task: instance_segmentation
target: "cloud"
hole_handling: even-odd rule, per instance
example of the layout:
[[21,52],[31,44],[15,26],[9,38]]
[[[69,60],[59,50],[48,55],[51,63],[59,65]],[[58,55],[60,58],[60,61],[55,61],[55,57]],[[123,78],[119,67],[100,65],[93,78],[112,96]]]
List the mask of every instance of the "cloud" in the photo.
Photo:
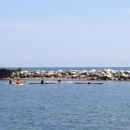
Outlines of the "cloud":
[[108,54],[110,55],[106,55],[102,57],[102,59],[113,60],[126,60],[129,59],[125,56],[121,55],[116,56],[118,55],[114,55]]

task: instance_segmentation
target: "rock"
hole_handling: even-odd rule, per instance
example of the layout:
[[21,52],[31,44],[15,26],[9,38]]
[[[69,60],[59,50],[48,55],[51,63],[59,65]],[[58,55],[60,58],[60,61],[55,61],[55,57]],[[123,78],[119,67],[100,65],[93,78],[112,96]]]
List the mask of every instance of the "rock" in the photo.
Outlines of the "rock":
[[82,75],[78,78],[86,78],[86,75]]
[[70,78],[77,78],[79,76],[77,75],[74,75],[70,76]]
[[88,73],[88,71],[84,70],[79,73],[82,75],[87,75]]
[[77,75],[77,72],[72,71],[70,74],[71,75]]
[[90,80],[97,80],[99,78],[95,77],[91,77]]
[[124,78],[121,78],[118,80],[123,81],[124,81]]
[[93,80],[119,80],[123,81],[124,80],[128,80],[129,82],[130,78],[130,71],[126,71],[120,70],[121,71],[106,69],[102,70],[98,70],[98,71],[94,69],[92,70],[85,70],[81,71],[80,69],[80,71],[76,70],[64,70],[52,71],[54,70],[48,71],[39,71],[41,70],[35,71],[20,71],[22,72],[17,71],[12,73],[11,76],[12,78],[19,77],[24,78],[28,77],[29,78],[43,77],[50,78],[48,77],[61,78],[82,78],[80,79],[85,78],[89,78]]

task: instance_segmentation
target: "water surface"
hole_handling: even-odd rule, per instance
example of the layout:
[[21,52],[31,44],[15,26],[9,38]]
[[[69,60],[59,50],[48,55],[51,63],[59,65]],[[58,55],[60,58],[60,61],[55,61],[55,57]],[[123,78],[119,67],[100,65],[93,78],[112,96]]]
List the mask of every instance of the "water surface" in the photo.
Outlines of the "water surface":
[[130,119],[129,121],[130,115],[129,111],[130,105],[130,82],[105,82],[101,85],[91,84],[92,85],[84,84],[75,84],[72,82],[63,82],[60,84],[47,84],[43,85],[39,84],[32,84],[34,85],[29,84],[29,80],[24,86],[20,87],[16,87],[8,84],[8,81],[0,80],[0,129],[3,130],[117,130],[130,130]]

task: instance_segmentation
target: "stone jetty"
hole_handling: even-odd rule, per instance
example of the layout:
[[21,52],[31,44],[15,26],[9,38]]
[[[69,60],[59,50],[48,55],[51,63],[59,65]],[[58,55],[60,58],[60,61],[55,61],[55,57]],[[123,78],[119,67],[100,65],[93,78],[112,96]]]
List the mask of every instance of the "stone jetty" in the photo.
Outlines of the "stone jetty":
[[35,71],[17,71],[12,73],[11,76],[13,78],[19,78],[17,77],[24,78],[33,78],[33,79],[37,78],[41,78],[43,77],[47,79],[48,78],[52,78],[57,79],[61,78],[62,79],[67,79],[84,80],[106,80],[119,81],[117,80],[122,81],[130,81],[130,71],[128,70],[113,70],[109,69],[99,70],[92,69],[94,70],[66,70],[50,71],[39,70]]

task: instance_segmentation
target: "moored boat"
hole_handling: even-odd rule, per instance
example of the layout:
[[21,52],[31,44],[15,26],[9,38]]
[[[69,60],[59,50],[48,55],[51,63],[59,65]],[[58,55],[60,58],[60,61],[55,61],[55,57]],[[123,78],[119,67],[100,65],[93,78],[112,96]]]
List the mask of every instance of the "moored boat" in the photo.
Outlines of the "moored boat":
[[[58,84],[55,82],[45,82],[43,84]],[[31,84],[40,84],[42,83],[28,83]]]
[[92,83],[80,82],[75,82],[75,84],[104,84],[102,83]]

